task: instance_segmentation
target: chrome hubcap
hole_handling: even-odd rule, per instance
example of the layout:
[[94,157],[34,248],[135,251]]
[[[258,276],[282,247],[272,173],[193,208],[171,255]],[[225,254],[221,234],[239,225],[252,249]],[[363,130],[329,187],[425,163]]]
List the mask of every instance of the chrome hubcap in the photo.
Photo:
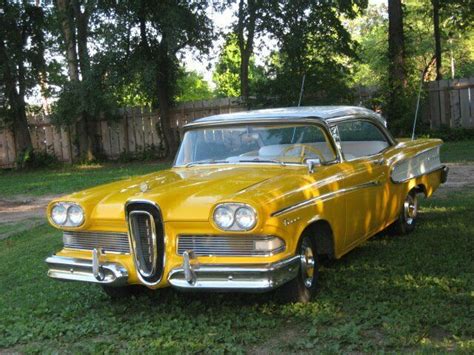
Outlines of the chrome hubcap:
[[315,265],[315,260],[311,246],[310,241],[305,237],[302,242],[300,250],[300,254],[301,272],[305,286],[308,288],[312,287]]
[[418,201],[416,195],[413,195],[409,194],[406,199],[404,203],[404,215],[406,223],[410,225],[413,224],[414,221],[417,215],[418,209]]

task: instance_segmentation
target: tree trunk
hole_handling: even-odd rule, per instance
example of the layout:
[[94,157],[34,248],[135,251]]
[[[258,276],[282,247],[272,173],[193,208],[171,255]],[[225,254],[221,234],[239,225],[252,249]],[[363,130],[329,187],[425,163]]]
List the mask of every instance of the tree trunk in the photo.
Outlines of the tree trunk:
[[71,81],[79,81],[78,58],[77,60],[76,41],[74,31],[73,20],[71,14],[71,8],[69,0],[57,0],[57,5],[61,18],[61,25],[65,43],[66,49],[66,55],[68,70],[69,77]]
[[165,140],[166,144],[166,154],[167,158],[173,158],[178,150],[178,143],[175,131],[171,126],[170,105],[171,99],[171,95],[169,87],[168,68],[167,70],[166,65],[161,65],[160,70],[157,81],[157,90],[158,104],[160,115],[161,126]]
[[249,94],[249,61],[250,59],[248,54],[247,51],[241,51],[240,76],[240,94],[242,98],[246,101],[248,100]]
[[17,87],[23,87],[24,83],[18,83],[9,64],[9,58],[3,38],[0,38],[0,62],[4,63],[3,68],[3,73],[0,73],[0,77],[4,79],[5,93],[13,115],[12,127],[15,140],[16,155],[19,156],[27,150],[32,150],[32,143],[28,128],[26,113],[26,107],[24,99],[17,90]]
[[[69,77],[71,82],[79,83],[81,81],[79,73],[80,71],[82,79],[87,78],[90,66],[87,48],[89,15],[87,11],[82,12],[79,2],[75,0],[57,0],[57,4],[61,17],[61,25],[65,43]],[[91,120],[85,112],[77,118],[76,125],[76,131],[79,155],[83,159],[89,160],[94,160],[95,156],[95,151],[94,138],[95,132]],[[76,27],[77,29],[77,38],[76,35]],[[76,49],[77,44],[78,50]]]
[[[250,58],[253,52],[253,47],[256,22],[256,7],[255,0],[247,0],[247,6],[245,7],[245,0],[240,0],[238,17],[237,32],[238,43],[240,54],[240,95],[246,102],[249,97],[249,72]],[[245,38],[245,32],[247,29],[247,38]]]
[[442,65],[441,40],[440,35],[439,12],[439,0],[432,0],[433,12],[434,35],[435,43],[436,70],[436,80],[442,80],[442,76],[441,69]]
[[388,36],[389,51],[388,55],[389,59],[389,83],[388,112],[389,123],[397,125],[396,122],[400,122],[404,113],[403,104],[404,89],[406,88],[405,58],[403,20],[403,12],[401,0],[388,0],[389,28],[389,38]]

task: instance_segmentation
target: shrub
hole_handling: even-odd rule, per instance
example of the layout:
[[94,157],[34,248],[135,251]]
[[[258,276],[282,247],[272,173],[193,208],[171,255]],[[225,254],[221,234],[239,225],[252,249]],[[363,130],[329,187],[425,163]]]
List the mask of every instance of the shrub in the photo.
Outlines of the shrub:
[[17,168],[22,169],[33,169],[49,167],[55,166],[59,163],[58,159],[53,155],[43,151],[30,150],[26,150],[20,154],[17,158],[16,163]]

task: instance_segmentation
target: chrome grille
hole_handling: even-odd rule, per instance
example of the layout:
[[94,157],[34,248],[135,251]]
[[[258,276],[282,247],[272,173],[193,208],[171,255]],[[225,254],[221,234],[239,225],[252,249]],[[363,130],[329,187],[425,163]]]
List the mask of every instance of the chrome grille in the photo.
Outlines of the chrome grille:
[[106,252],[129,254],[130,250],[128,235],[127,233],[114,233],[92,232],[68,232],[63,232],[63,242],[65,248],[78,249],[85,250],[102,249]]
[[146,211],[131,211],[129,217],[129,221],[131,230],[132,242],[134,245],[134,250],[136,259],[139,269],[143,276],[150,276],[154,274],[155,270],[157,255],[157,250],[155,226],[155,222],[153,216]]
[[275,238],[271,236],[239,235],[180,235],[178,237],[177,252],[180,256],[186,251],[193,251],[196,256],[266,256],[275,254],[284,250],[285,246],[282,247],[271,252],[255,250],[255,245],[257,241],[263,241]]

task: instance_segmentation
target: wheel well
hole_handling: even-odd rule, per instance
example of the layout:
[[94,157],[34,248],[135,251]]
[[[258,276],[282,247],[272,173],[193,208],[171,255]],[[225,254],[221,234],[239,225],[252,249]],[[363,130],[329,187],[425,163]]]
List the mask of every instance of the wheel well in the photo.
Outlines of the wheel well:
[[424,184],[421,184],[417,185],[417,186],[413,188],[416,192],[417,193],[423,193],[426,197],[427,195],[427,190],[425,185]]
[[334,247],[333,234],[332,229],[329,223],[325,220],[319,220],[312,223],[306,227],[303,233],[309,233],[316,242],[316,248],[318,252],[318,255],[325,255],[330,258],[334,258]]

